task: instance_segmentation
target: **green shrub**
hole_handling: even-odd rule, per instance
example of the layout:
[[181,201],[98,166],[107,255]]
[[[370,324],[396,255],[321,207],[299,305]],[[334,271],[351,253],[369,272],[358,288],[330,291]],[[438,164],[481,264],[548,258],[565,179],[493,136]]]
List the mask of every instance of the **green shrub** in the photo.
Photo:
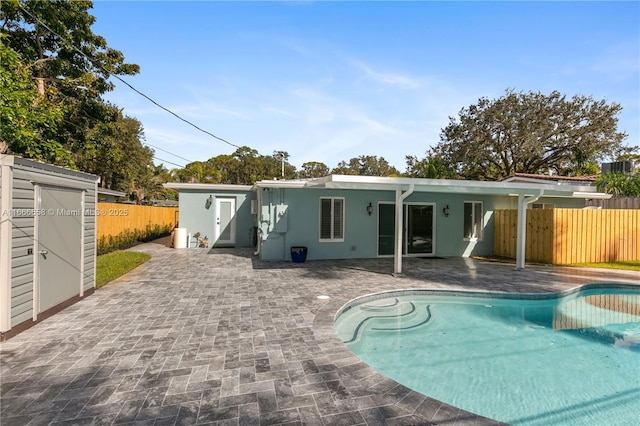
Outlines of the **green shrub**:
[[97,254],[100,255],[108,253],[117,250],[125,249],[134,246],[143,242],[147,242],[165,236],[170,235],[171,229],[170,225],[147,225],[144,230],[139,229],[127,230],[117,235],[110,235],[101,237],[98,241]]

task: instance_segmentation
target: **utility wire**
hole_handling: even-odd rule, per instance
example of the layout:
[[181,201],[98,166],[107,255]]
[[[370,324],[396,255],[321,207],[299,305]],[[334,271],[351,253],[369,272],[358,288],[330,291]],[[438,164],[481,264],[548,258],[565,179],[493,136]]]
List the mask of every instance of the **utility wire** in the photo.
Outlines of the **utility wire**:
[[137,89],[116,74],[111,72],[103,67],[102,65],[94,63],[93,59],[54,31],[31,12],[25,8],[22,4],[19,4],[20,8],[45,28],[74,50],[83,56],[95,67],[100,69],[108,75],[115,78],[127,86],[132,90],[158,107],[169,113],[184,122],[202,132],[216,139],[236,148],[241,148],[240,146],[232,143],[200,127],[160,104],[150,97]]
[[153,145],[146,142],[143,142],[144,144],[149,146],[153,148],[164,152],[169,154],[186,161],[189,163],[191,163],[194,161],[185,158],[183,157],[166,150]]
[[167,160],[162,159],[157,157],[158,156],[153,155],[153,157],[157,160],[162,161],[164,163],[168,163],[176,166],[181,168],[185,168],[185,166],[180,165]]

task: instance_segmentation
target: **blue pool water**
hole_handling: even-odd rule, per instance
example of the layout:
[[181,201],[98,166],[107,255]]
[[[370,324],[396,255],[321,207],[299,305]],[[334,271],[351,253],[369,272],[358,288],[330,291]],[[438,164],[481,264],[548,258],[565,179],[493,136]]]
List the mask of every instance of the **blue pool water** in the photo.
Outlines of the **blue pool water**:
[[436,399],[477,414],[515,425],[640,425],[640,288],[628,285],[607,285],[598,287],[586,286],[581,290],[561,295],[520,295],[518,299],[502,294],[419,291],[387,293],[363,298],[344,307],[336,318],[336,329],[340,337],[357,356],[379,372],[410,388]]

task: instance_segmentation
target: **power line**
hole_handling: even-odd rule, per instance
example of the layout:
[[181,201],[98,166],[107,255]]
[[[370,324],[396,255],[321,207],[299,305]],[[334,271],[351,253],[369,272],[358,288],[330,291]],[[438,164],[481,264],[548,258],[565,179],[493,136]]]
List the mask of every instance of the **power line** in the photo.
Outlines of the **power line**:
[[191,163],[194,161],[185,158],[176,154],[153,145],[146,142],[144,142],[144,144],[159,150],[169,154],[186,161],[189,163]]
[[153,155],[153,159],[154,157],[155,159],[163,162],[164,163],[166,163],[174,165],[181,168],[185,168],[185,166],[180,165],[167,160],[162,159],[157,157],[158,156]]
[[93,66],[100,69],[108,75],[115,78],[127,86],[132,90],[152,103],[182,121],[202,132],[216,139],[236,148],[241,148],[240,146],[232,143],[200,127],[160,104],[150,97],[137,89],[116,74],[110,72],[101,65],[94,63],[93,59],[54,31],[36,16],[28,10],[21,4],[19,4],[20,8],[45,28],[60,39],[63,42],[87,59]]

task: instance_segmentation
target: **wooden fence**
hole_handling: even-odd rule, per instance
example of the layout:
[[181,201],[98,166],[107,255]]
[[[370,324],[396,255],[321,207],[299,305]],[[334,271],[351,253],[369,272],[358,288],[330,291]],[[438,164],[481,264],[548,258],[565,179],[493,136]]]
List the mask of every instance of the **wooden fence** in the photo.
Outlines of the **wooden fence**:
[[585,201],[587,206],[603,208],[604,209],[640,209],[640,197],[625,197],[615,196],[609,199],[589,199]]
[[127,230],[132,231],[135,229],[144,230],[149,226],[159,225],[160,226],[168,226],[173,229],[177,221],[178,207],[160,207],[100,202],[96,211],[97,221],[97,233],[98,241],[101,237],[110,235],[115,236]]
[[[527,209],[525,260],[553,264],[571,264],[575,263],[640,260],[640,210],[551,209]],[[516,255],[517,223],[517,210],[496,210],[494,214],[494,255],[514,259]]]

